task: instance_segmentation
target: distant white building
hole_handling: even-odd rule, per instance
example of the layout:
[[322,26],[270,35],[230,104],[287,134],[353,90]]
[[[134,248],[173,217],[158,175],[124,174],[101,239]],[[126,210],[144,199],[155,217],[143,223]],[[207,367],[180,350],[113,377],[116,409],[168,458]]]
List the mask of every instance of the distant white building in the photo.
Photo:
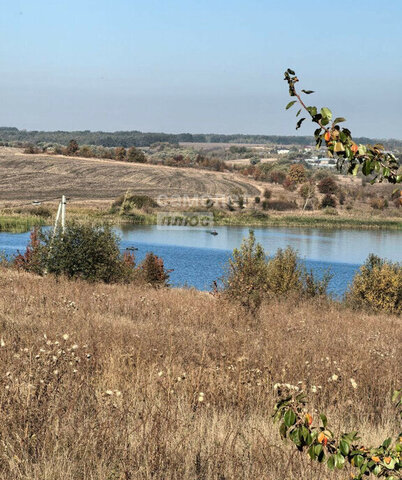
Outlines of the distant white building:
[[291,151],[288,149],[278,149],[277,153],[281,155],[287,154]]

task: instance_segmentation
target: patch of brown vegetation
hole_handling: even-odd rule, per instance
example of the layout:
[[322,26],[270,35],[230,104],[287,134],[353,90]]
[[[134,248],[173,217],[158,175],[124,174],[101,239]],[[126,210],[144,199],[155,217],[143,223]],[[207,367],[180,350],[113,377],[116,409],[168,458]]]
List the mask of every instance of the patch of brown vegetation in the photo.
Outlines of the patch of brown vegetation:
[[273,386],[276,382],[293,384],[308,391],[314,418],[316,408],[327,413],[337,433],[357,428],[368,445],[398,434],[400,423],[390,403],[390,391],[401,384],[399,347],[402,343],[401,319],[393,316],[356,313],[330,303],[274,303],[262,306],[258,319],[248,318],[242,311],[208,294],[189,290],[157,290],[131,286],[111,286],[44,278],[2,269],[0,273],[0,413],[0,478],[32,480],[159,479],[344,479],[346,471],[328,473],[325,466],[313,464],[280,441],[276,426],[272,424],[271,413],[275,400]]

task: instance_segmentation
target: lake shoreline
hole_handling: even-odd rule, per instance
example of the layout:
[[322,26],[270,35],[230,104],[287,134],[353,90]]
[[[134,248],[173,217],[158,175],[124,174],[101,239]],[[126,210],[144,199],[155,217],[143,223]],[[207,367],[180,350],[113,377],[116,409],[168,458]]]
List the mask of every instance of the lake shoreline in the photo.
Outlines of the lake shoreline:
[[[213,215],[213,225],[218,226],[269,227],[295,227],[348,230],[402,230],[402,221],[390,218],[375,218],[347,217],[335,215],[307,215],[285,214],[246,211],[227,214],[220,211],[210,211]],[[107,210],[80,208],[75,207],[68,210],[68,219],[91,223],[99,223],[106,222],[114,226],[133,225],[157,225],[157,213],[145,213],[140,211],[122,215],[111,213]],[[53,218],[48,216],[27,215],[23,213],[7,213],[0,216],[0,232],[22,232],[27,231],[36,226],[48,226],[53,224]]]

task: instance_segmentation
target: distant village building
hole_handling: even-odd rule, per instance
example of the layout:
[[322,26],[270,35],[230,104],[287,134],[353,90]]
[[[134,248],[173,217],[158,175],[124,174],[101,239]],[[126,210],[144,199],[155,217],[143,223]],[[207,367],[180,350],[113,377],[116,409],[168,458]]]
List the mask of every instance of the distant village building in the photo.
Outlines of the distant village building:
[[288,154],[290,151],[290,149],[278,149],[277,153],[281,155]]
[[336,168],[336,164],[335,159],[322,157],[323,158],[312,157],[314,158],[311,158],[305,159],[305,162],[310,165],[314,167],[332,168]]

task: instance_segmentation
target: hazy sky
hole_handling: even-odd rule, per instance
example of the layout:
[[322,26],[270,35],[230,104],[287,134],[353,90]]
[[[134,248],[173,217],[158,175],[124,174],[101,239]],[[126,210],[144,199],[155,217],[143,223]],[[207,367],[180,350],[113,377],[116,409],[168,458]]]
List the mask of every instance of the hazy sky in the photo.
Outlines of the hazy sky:
[[[168,132],[294,134],[294,114],[283,110],[289,99],[282,72],[288,67],[293,68],[302,80],[302,87],[318,91],[308,98],[310,104],[330,107],[337,116],[345,116],[354,135],[402,138],[402,0],[340,0],[328,2],[311,0],[69,0],[0,0],[0,125],[39,130],[135,130]],[[305,122],[299,134],[312,134],[313,125]]]

